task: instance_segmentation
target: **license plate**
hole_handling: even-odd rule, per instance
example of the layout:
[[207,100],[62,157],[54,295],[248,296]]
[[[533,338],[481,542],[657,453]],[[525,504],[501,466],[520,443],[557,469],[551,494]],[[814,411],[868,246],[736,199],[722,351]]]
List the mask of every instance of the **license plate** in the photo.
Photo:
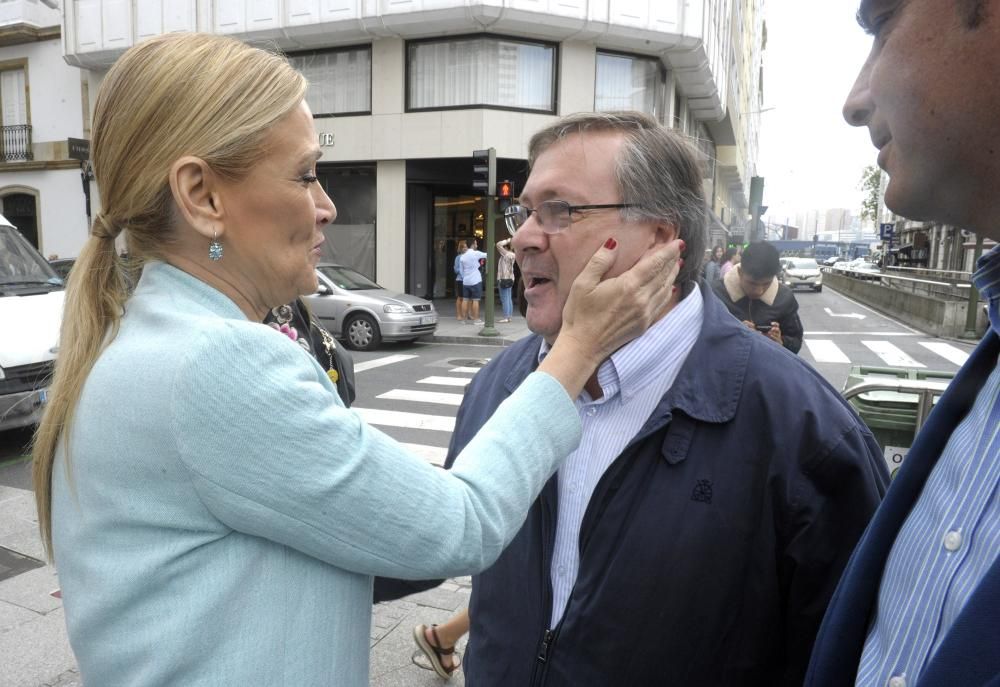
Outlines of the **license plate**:
[[420,322],[422,325],[433,324],[435,323],[437,319],[436,315],[429,315],[425,316],[422,316]]

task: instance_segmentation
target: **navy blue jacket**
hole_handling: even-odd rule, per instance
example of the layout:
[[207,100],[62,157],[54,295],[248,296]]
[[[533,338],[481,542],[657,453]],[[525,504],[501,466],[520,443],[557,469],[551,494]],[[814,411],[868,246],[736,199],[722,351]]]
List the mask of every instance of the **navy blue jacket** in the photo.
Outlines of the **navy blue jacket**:
[[[810,687],[828,687],[853,686],[886,561],[896,537],[955,428],[971,409],[981,388],[997,364],[1000,339],[990,331],[943,394],[915,440],[886,497],[854,553],[832,600],[818,637],[806,684]],[[998,557],[968,601],[914,687],[1000,687],[1000,561]]]
[[[549,629],[552,600],[550,570],[558,503],[556,478],[549,481],[517,536],[492,567],[474,579],[471,606],[472,629],[465,659],[466,682],[470,687],[698,685],[801,685],[816,632],[844,565],[886,488],[886,467],[871,433],[817,372],[777,344],[741,325],[703,284],[704,322],[701,334],[675,382],[634,439],[604,474],[593,494],[581,526],[579,575],[561,623]],[[459,413],[447,464],[502,402],[536,366],[540,339],[532,336],[506,349],[472,380]]]

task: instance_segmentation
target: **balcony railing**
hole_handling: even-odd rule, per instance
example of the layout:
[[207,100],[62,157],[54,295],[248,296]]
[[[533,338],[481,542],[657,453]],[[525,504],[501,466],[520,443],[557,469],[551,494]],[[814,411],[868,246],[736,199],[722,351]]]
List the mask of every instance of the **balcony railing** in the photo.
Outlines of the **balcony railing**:
[[6,162],[19,161],[29,161],[33,159],[32,148],[32,125],[13,125],[11,126],[2,126],[2,138],[0,138],[0,161]]

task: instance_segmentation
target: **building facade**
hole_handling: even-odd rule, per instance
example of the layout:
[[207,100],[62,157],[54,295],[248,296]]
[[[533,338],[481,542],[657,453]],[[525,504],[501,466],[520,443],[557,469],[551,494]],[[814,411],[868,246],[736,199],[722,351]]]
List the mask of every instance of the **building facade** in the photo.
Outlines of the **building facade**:
[[89,139],[85,124],[88,119],[85,85],[80,70],[65,64],[60,37],[60,12],[35,0],[4,0],[0,5],[0,114],[2,118],[2,136],[0,140],[0,212],[15,225],[28,240],[45,255],[73,256],[77,253],[87,235],[87,222],[80,161],[69,159],[68,138]]
[[473,194],[472,151],[492,147],[497,150],[498,178],[513,181],[516,194],[526,180],[527,139],[558,116],[580,111],[639,109],[688,134],[703,155],[706,195],[722,224],[745,222],[750,178],[755,172],[763,27],[762,0],[66,0],[63,13],[63,47],[67,62],[81,68],[92,94],[116,57],[133,44],[163,32],[195,30],[231,35],[259,46],[282,49],[310,81],[308,98],[324,155],[317,171],[338,209],[338,220],[328,231],[329,258],[351,265],[388,287],[431,298],[450,297],[454,282],[451,272],[456,240],[485,236],[485,200]]

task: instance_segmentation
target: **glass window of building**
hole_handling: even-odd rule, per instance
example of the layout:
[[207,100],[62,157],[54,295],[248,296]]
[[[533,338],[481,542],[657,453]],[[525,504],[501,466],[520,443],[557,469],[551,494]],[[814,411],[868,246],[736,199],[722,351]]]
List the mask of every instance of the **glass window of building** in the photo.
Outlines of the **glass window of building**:
[[595,111],[635,110],[649,114],[662,123],[664,118],[665,72],[657,58],[643,57],[598,51],[596,65],[595,96]]
[[306,100],[314,116],[325,116],[355,114],[367,114],[371,112],[371,46],[362,46],[343,49],[328,50],[288,55],[289,62],[307,78],[309,83]]
[[372,164],[341,164],[321,163],[316,167],[320,183],[337,208],[337,217],[334,223],[324,226],[325,241],[322,247],[322,259],[351,267],[374,280],[376,260],[376,166]]
[[550,44],[484,36],[446,40],[412,41],[407,46],[407,110],[417,110],[468,107],[481,107],[548,112],[555,113],[555,47]]

